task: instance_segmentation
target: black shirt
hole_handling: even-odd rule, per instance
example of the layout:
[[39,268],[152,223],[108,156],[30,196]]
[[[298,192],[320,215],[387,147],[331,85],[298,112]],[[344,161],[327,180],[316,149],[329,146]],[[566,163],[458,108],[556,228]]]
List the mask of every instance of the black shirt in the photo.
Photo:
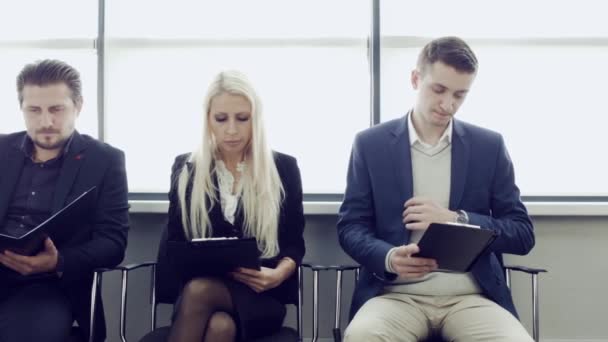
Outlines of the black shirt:
[[21,149],[26,157],[24,166],[11,201],[9,205],[5,222],[4,231],[9,234],[19,236],[25,233],[44,221],[52,215],[52,203],[56,185],[60,172],[64,157],[68,150],[72,138],[70,137],[63,150],[56,158],[43,162],[36,162],[33,160],[34,152],[34,146],[30,137],[26,135],[21,145]]

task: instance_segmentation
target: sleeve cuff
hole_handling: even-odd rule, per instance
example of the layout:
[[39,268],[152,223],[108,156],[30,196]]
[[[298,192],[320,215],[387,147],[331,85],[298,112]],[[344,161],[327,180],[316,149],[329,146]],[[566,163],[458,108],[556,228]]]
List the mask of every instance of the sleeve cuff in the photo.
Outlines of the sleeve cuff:
[[394,247],[390,249],[386,255],[385,260],[385,270],[390,273],[396,274],[396,273],[391,264],[390,260],[392,255],[395,251],[397,247]]

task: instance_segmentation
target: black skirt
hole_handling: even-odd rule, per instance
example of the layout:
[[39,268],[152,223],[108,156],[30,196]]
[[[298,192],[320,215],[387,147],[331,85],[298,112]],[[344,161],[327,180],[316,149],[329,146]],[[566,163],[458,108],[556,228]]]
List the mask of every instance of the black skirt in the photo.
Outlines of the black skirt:
[[[258,338],[271,335],[277,332],[281,329],[286,313],[286,306],[267,292],[257,293],[243,283],[223,277],[223,281],[230,293],[234,308],[234,312],[230,313],[234,320],[237,327],[237,341],[247,341]],[[181,300],[181,294],[176,302],[173,317],[175,319],[175,314]]]

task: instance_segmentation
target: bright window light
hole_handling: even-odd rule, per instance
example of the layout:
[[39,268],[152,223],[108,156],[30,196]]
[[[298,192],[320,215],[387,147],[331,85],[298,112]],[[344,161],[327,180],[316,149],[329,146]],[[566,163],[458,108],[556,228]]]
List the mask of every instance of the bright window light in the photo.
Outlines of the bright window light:
[[[432,6],[440,11],[429,12],[431,4],[383,0],[382,20],[383,46],[381,53],[381,120],[385,121],[402,116],[413,106],[415,94],[410,83],[410,72],[415,65],[418,53],[425,43],[436,37],[448,35],[459,35],[468,41],[477,55],[480,63],[478,74],[472,89],[457,116],[469,122],[500,132],[504,137],[515,166],[517,182],[524,196],[608,196],[608,184],[603,180],[608,172],[608,162],[603,158],[605,147],[604,131],[608,122],[602,104],[605,93],[605,81],[608,77],[608,43],[608,25],[598,25],[604,21],[599,1],[568,2],[520,1],[501,3],[480,1],[448,2],[433,2]],[[403,12],[407,7],[408,13],[419,13],[402,20],[396,13]],[[474,4],[481,9],[470,10]],[[542,16],[542,25],[537,21]]]
[[[345,187],[346,169],[352,141],[355,133],[369,126],[369,71],[366,42],[369,26],[368,3],[344,1],[328,2],[317,0],[297,3],[278,1],[177,2],[120,1],[109,3],[107,18],[106,138],[112,144],[126,150],[130,192],[166,192],[169,188],[169,174],[175,155],[193,150],[200,140],[203,96],[212,78],[223,69],[237,69],[246,73],[257,88],[263,101],[266,126],[272,149],[295,156],[299,161],[305,193],[342,193]],[[142,7],[147,12],[142,20],[140,13]],[[138,18],[138,25],[132,25],[132,18]]]

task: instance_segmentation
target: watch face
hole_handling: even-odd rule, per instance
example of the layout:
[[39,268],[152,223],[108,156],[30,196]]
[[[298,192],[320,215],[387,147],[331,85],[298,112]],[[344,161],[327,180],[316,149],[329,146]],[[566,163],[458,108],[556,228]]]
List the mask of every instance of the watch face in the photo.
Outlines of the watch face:
[[458,212],[457,218],[457,222],[460,223],[467,223],[467,219],[465,215],[461,212]]

